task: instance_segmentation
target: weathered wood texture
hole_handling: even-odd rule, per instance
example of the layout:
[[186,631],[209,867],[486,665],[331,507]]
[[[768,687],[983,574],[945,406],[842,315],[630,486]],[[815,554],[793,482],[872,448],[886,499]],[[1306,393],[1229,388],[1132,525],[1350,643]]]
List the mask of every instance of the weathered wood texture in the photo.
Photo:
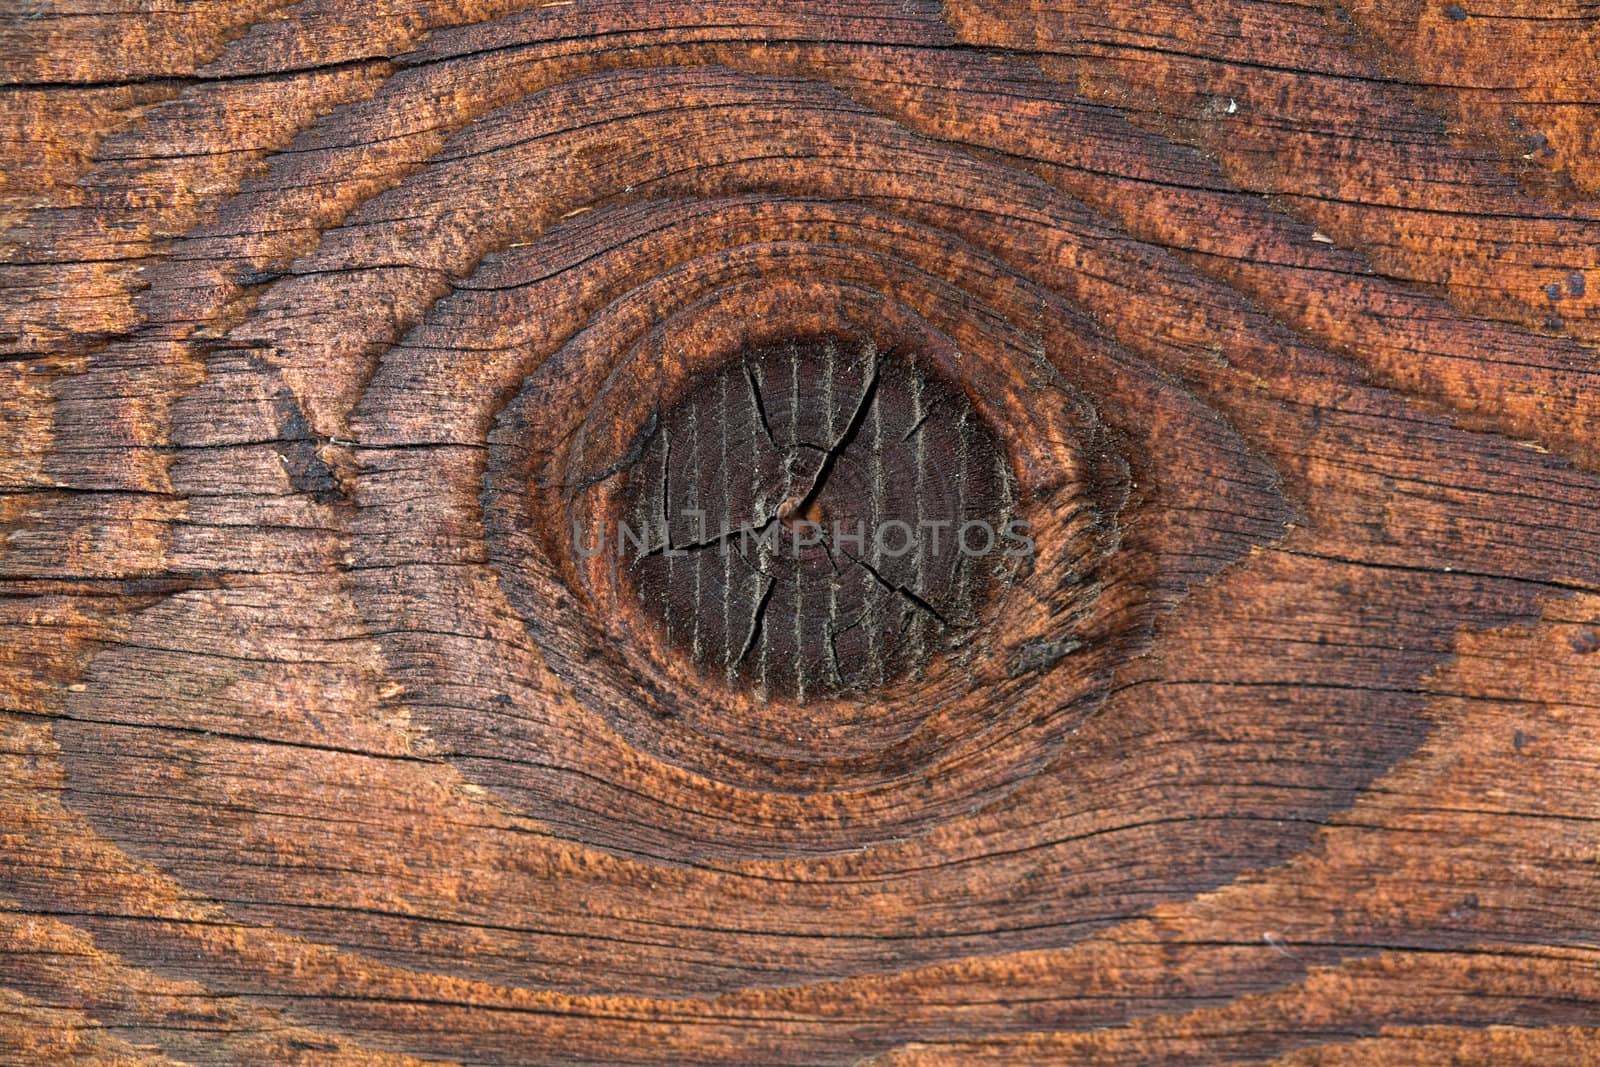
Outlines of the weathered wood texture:
[[[19,1064],[1600,1063],[1600,10],[1592,1],[932,0],[194,1],[10,0],[0,26],[0,1063]],[[905,572],[879,590],[905,611],[904,653],[824,647],[822,597],[769,590],[767,632],[717,623],[702,587],[573,552],[570,523],[625,516],[679,441],[743,432],[751,469],[787,461],[803,489],[836,443],[843,486],[886,455],[908,475],[870,492],[900,515],[954,508],[970,418],[1004,458],[981,508],[1030,520],[1038,553],[970,603]],[[925,366],[948,396],[915,460],[916,374],[885,395],[901,441],[838,437],[855,410],[817,370],[753,423],[667,411],[744,354],[818,340]],[[724,509],[852,510],[851,502],[731,488],[694,473],[683,500],[727,491]],[[817,455],[779,439],[797,404]],[[672,633],[675,606],[708,629]]]

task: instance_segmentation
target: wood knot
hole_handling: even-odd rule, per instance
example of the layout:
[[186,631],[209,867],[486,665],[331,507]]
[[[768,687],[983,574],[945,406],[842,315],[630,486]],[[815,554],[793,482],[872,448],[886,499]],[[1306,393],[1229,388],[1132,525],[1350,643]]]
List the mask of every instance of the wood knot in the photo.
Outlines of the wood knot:
[[703,672],[721,673],[729,683],[802,701],[879,688],[918,669],[971,631],[992,587],[1032,545],[1023,527],[1010,516],[1011,487],[999,446],[962,391],[901,354],[880,352],[871,343],[816,336],[757,347],[691,382],[656,426],[629,475],[627,519],[610,535],[644,611]]

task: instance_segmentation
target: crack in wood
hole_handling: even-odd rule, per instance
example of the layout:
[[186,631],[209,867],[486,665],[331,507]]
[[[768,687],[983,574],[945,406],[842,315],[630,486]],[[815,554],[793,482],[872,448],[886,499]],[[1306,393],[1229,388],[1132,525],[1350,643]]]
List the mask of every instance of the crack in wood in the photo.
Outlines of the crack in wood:
[[[932,657],[965,639],[994,580],[989,570],[958,550],[964,523],[997,528],[1010,497],[1005,464],[991,433],[976,419],[966,396],[896,349],[839,337],[812,337],[749,349],[732,363],[687,386],[680,400],[663,412],[632,474],[633,514],[655,531],[627,563],[640,607],[697,666],[720,670],[729,683],[801,701],[874,688],[924,669]],[[721,567],[703,567],[705,557],[720,557]],[[736,389],[745,402],[730,405]]]

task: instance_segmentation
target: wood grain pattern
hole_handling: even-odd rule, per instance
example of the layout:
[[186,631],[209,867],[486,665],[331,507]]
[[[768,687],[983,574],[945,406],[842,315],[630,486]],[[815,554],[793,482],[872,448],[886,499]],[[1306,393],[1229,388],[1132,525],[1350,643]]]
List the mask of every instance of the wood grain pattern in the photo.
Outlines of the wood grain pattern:
[[[409,0],[90,5],[23,0],[0,23],[0,1064],[1600,1064],[1600,69],[1600,12],[1590,0],[1462,2],[743,0]],[[678,440],[731,428],[749,490],[693,467],[685,501],[724,492],[727,515],[786,522],[836,445],[855,450],[825,511],[941,515],[975,455],[969,422],[993,438],[998,470],[978,510],[1027,519],[1038,549],[965,611],[912,570],[878,574],[906,646],[887,660],[870,628],[839,645],[824,597],[741,588],[738,601],[575,550],[573,533],[669,498]],[[718,423],[681,407],[736,365],[790,395]],[[822,362],[827,345],[871,385],[880,353],[902,361],[867,437]],[[671,611],[744,602],[793,626],[779,641],[710,617],[685,640]]]

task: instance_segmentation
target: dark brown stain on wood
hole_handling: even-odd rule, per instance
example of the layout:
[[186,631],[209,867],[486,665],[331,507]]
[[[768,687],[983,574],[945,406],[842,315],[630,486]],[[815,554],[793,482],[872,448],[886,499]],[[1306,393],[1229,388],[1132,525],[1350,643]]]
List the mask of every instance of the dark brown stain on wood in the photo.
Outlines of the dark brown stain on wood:
[[871,344],[831,338],[800,338],[750,351],[690,388],[652,428],[650,442],[631,471],[629,522],[613,531],[589,531],[587,551],[623,552],[627,576],[645,609],[702,670],[801,702],[879,688],[920,667],[971,631],[992,587],[1030,543],[1009,524],[1010,478],[993,437],[962,394],[895,353],[879,353]]

